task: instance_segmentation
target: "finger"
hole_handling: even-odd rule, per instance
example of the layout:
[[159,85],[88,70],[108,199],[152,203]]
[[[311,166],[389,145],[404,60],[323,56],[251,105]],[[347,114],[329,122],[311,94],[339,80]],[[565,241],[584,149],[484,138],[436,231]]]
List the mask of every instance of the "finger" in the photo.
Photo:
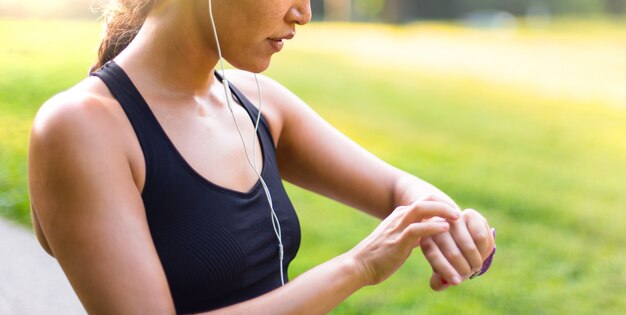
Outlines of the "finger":
[[428,237],[423,239],[420,246],[422,251],[424,255],[435,272],[439,274],[445,280],[452,285],[459,285],[462,281],[461,277],[448,261],[440,250],[437,246],[432,238]]
[[403,240],[411,245],[412,248],[419,246],[419,242],[421,238],[448,231],[449,229],[449,223],[445,221],[430,221],[428,222],[423,222],[410,224],[403,232],[402,235]]
[[484,221],[485,228],[489,230],[488,236],[489,234],[490,245],[488,248],[488,254],[487,252],[488,257],[491,256],[491,255],[495,249],[496,246],[495,241],[495,229],[489,226],[489,225],[486,219]]
[[465,222],[461,220],[453,222],[450,228],[450,232],[457,246],[458,247],[468,263],[473,273],[478,271],[482,268],[483,260],[481,254],[474,242]]
[[460,210],[454,208],[447,204],[441,202],[427,201],[417,201],[409,206],[402,220],[402,224],[408,225],[415,222],[420,222],[426,218],[439,217],[450,220],[456,220],[460,218],[461,214]]
[[460,208],[451,198],[444,194],[445,195],[437,194],[430,194],[421,199],[421,200],[426,201],[436,201],[445,203],[453,207],[454,208],[460,209]]
[[494,240],[489,227],[482,216],[470,214],[466,221],[467,228],[473,240],[481,255],[482,262],[489,256],[493,249]]
[[[433,237],[434,240],[437,246],[442,253],[445,258],[448,262],[456,271],[463,278],[467,278],[473,274],[473,273],[470,263],[466,259],[461,250],[457,245],[453,237],[450,233],[442,233]],[[460,223],[464,225],[461,221]],[[482,266],[482,259],[481,264]]]
[[444,279],[436,272],[433,271],[433,273],[430,279],[430,288],[436,291],[442,291],[450,287],[450,284]]

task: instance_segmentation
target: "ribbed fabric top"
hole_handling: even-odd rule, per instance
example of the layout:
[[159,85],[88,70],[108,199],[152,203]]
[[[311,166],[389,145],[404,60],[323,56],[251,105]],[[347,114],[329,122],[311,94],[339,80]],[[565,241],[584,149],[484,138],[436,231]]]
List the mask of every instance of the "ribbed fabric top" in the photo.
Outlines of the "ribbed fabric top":
[[[202,312],[226,306],[259,296],[280,286],[278,242],[273,230],[270,211],[262,186],[258,181],[249,192],[244,193],[219,186],[204,178],[189,165],[170,140],[141,94],[120,66],[112,61],[93,74],[101,79],[121,105],[133,127],[144,155],[146,168],[146,178],[142,195],[150,231],[167,278],[177,313],[191,313]],[[262,175],[271,193],[275,210],[280,221],[284,248],[284,276],[287,280],[287,267],[298,251],[301,236],[298,218],[283,186],[278,169],[274,144],[268,124],[262,116],[259,128],[259,140],[263,157]],[[259,111],[243,94],[231,85],[231,91],[253,120]]]

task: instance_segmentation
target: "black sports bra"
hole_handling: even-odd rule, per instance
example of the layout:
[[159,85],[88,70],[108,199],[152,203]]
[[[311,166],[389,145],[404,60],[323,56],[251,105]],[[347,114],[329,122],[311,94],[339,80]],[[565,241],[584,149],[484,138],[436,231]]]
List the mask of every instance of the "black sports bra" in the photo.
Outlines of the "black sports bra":
[[[146,178],[142,195],[150,231],[167,278],[177,313],[192,313],[208,311],[250,299],[271,291],[281,285],[278,255],[278,242],[273,230],[269,207],[262,188],[259,182],[248,192],[244,193],[219,186],[205,179],[188,164],[177,150],[130,79],[118,64],[109,62],[92,75],[100,78],[119,102],[129,119],[140,143],[145,158]],[[288,265],[298,252],[301,236],[298,218],[282,184],[276,160],[274,143],[267,123],[263,117],[258,131],[263,157],[262,175],[271,193],[275,210],[280,221],[284,251],[284,276],[286,280]],[[232,92],[253,120],[259,112],[243,94],[231,85]]]

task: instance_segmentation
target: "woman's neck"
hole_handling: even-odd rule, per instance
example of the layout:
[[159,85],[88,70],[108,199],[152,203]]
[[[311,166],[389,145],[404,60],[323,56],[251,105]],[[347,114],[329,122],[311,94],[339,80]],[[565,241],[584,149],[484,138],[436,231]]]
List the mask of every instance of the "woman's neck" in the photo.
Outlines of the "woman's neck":
[[174,97],[206,95],[215,79],[213,71],[219,59],[217,52],[211,48],[207,34],[209,29],[203,30],[194,13],[194,9],[184,4],[192,1],[180,1],[170,2],[166,1],[167,7],[153,9],[138,34],[130,44],[115,60],[119,64],[146,90],[145,92],[162,97]]

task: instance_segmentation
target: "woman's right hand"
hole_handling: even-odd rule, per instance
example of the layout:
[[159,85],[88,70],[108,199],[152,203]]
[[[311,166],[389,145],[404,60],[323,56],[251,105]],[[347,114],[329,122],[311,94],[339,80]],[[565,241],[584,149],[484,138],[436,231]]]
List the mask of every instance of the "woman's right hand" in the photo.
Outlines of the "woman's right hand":
[[449,223],[443,220],[436,220],[426,221],[426,219],[437,217],[452,221],[457,220],[461,215],[461,211],[443,202],[419,200],[409,205],[396,208],[371,234],[348,253],[353,257],[366,285],[372,285],[380,283],[396,272],[409,256],[412,250],[420,244],[420,238],[448,231]]

